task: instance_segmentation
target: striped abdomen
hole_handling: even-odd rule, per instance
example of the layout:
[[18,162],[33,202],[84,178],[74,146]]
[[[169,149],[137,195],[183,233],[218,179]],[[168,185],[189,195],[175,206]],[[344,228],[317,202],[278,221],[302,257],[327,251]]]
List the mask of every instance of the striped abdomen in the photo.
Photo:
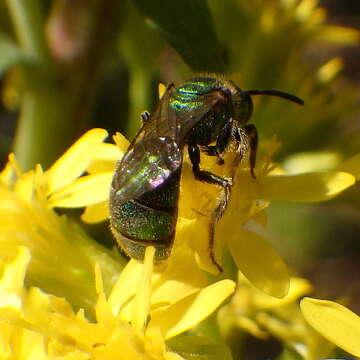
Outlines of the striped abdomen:
[[170,253],[175,234],[177,218],[177,207],[179,194],[180,176],[180,169],[171,174],[165,182],[153,190],[147,192],[138,198],[124,201],[116,201],[116,190],[112,185],[110,193],[110,222],[112,230],[119,244],[126,253],[132,258],[139,260],[143,260],[146,246],[155,246],[155,260],[160,261],[166,259]]

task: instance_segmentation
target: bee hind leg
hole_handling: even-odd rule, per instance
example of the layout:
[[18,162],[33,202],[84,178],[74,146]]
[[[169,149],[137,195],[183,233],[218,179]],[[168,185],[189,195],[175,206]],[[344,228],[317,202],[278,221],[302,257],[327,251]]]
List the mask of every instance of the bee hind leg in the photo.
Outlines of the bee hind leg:
[[224,213],[227,207],[230,198],[231,192],[231,188],[232,184],[231,180],[223,178],[214,174],[210,172],[206,171],[200,169],[200,151],[197,145],[193,146],[189,146],[188,149],[189,155],[193,168],[193,172],[196,179],[212,184],[214,184],[222,187],[224,191],[223,195],[220,200],[217,206],[212,215],[209,231],[209,252],[210,258],[213,263],[217,268],[219,272],[222,272],[222,268],[215,258],[214,248],[215,242],[215,227],[217,223],[220,219]]

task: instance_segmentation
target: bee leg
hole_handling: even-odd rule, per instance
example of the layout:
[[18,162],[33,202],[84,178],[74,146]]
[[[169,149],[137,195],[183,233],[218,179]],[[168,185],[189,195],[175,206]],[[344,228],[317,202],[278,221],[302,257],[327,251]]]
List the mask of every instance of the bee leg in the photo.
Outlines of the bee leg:
[[212,184],[218,185],[224,188],[230,187],[232,185],[231,181],[222,177],[216,175],[210,172],[206,171],[200,169],[200,152],[199,148],[196,144],[195,146],[188,146],[188,151],[192,166],[193,173],[196,179],[205,182]]
[[212,146],[208,145],[206,146],[202,146],[201,149],[207,156],[215,156],[218,158],[217,161],[218,165],[222,165],[224,164],[224,160],[223,159],[218,151],[217,146]]
[[220,220],[226,209],[231,195],[231,187],[226,187],[222,196],[219,201],[217,206],[213,213],[212,212],[211,221],[209,227],[209,253],[212,263],[216,266],[220,273],[223,271],[222,267],[217,261],[215,257],[215,248],[214,250],[215,242],[215,229],[218,222]]
[[[219,154],[222,154],[225,150],[226,148],[229,144],[231,140],[234,124],[233,120],[231,118],[224,126],[219,133],[218,138],[217,136],[216,146],[218,153]],[[224,164],[224,160],[219,155],[218,157],[218,164],[220,165]]]
[[222,154],[225,150],[226,148],[229,144],[231,140],[234,124],[234,122],[231,118],[224,126],[220,131],[218,137],[217,136],[216,147],[217,149],[219,154]]
[[206,146],[202,147],[202,150],[209,156],[217,156],[218,160],[217,161],[218,165],[223,165],[224,161],[221,155],[225,150],[231,140],[232,132],[234,124],[232,119],[226,123],[224,127],[220,130],[219,134],[216,140],[216,145],[214,146]]
[[251,124],[248,124],[243,128],[248,136],[250,141],[250,171],[253,178],[256,179],[255,173],[254,171],[256,164],[256,156],[258,144],[258,134],[257,130],[255,126]]
[[213,213],[210,228],[209,247],[210,257],[213,263],[217,268],[222,273],[222,268],[217,262],[215,258],[214,250],[215,236],[215,226],[222,216],[226,209],[230,198],[231,186],[232,184],[230,180],[221,177],[214,174],[210,172],[206,171],[200,169],[200,151],[198,145],[188,146],[188,151],[189,155],[192,165],[193,172],[196,179],[202,181],[220,186],[224,189],[224,194],[221,198],[217,207]]
[[150,113],[151,112],[145,111],[140,114],[142,115],[140,115],[143,122],[143,124],[147,122],[150,118]]

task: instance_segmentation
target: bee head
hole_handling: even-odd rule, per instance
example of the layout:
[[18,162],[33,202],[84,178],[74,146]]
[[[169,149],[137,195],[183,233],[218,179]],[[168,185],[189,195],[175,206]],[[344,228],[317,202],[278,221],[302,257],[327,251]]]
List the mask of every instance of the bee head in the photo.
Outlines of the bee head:
[[304,101],[296,96],[291,94],[276,90],[253,90],[243,91],[237,87],[237,91],[233,95],[233,103],[235,119],[236,119],[242,124],[247,123],[251,116],[253,111],[253,105],[252,96],[257,95],[265,95],[279,97],[296,103],[299,105],[304,105]]

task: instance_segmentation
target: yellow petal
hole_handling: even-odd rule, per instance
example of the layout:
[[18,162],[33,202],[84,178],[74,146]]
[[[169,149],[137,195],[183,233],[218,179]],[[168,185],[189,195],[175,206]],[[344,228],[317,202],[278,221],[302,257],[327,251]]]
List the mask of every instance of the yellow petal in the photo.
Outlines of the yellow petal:
[[309,19],[309,18],[313,13],[314,9],[316,6],[316,2],[311,0],[304,0],[300,2],[299,3],[296,8],[295,16],[297,19],[298,20],[304,22]]
[[327,62],[319,68],[317,75],[318,80],[323,83],[327,83],[329,82],[336,77],[343,68],[344,66],[344,60],[340,57],[335,57]]
[[[163,272],[154,274],[153,279],[153,289],[151,297],[152,306],[156,308],[160,304],[172,304],[208,285],[208,278],[206,274],[199,269],[194,257],[192,250],[181,242],[179,245],[175,244],[170,257],[166,263],[166,268]],[[182,242],[182,238],[178,240]]]
[[97,263],[95,263],[95,284],[96,292],[99,296],[102,293],[104,293],[104,287],[103,282],[100,265]]
[[324,40],[340,44],[358,44],[360,40],[360,32],[356,29],[347,27],[335,26],[329,25],[331,26],[323,26],[321,30],[318,33],[316,37],[321,40]]
[[161,98],[165,92],[166,90],[166,85],[162,84],[164,83],[159,83],[158,85],[158,89],[159,99],[161,99]]
[[352,157],[346,160],[340,165],[338,170],[348,172],[355,176],[358,181],[360,178],[360,154],[357,154]]
[[194,294],[190,295],[164,310],[153,311],[151,321],[149,326],[158,326],[161,328],[165,338],[167,339],[177,335],[190,329],[207,317],[235,290],[235,283],[231,280],[226,279],[213,284]]
[[31,200],[34,193],[35,172],[32,170],[22,175],[20,175],[20,176],[16,182],[13,190],[19,198],[23,200],[28,202]]
[[160,328],[153,327],[151,328],[146,329],[145,334],[144,344],[145,346],[145,352],[151,354],[159,354],[157,355],[160,356],[155,358],[160,358],[162,359],[166,352],[166,345],[162,335],[161,330]]
[[258,198],[270,200],[281,200],[301,202],[312,202],[329,200],[338,194],[354,184],[355,180],[354,176],[345,172],[333,172],[321,172],[293,175],[271,175],[266,177],[259,182],[258,191]]
[[45,173],[48,179],[48,192],[49,194],[64,187],[83,173],[86,169],[90,161],[97,152],[98,145],[106,138],[107,134],[106,130],[102,129],[92,129],[86,133],[67,150],[64,155],[59,158],[46,173]]
[[248,218],[252,220],[264,227],[267,225],[267,221],[268,221],[266,209],[270,206],[270,202],[265,201],[261,202],[254,202]]
[[111,308],[106,300],[105,293],[100,293],[102,294],[99,294],[97,302],[95,306],[95,310],[97,322],[102,324],[109,328],[113,328],[116,327],[117,322],[116,318],[113,313],[112,314]]
[[252,319],[245,316],[241,316],[236,319],[236,325],[244,330],[253,336],[262,339],[266,339],[270,336],[269,335],[266,331],[262,330],[258,323]]
[[20,174],[20,171],[17,164],[16,163],[15,159],[14,154],[10,154],[9,156],[9,160],[6,164],[5,168],[0,172],[0,181],[8,187],[10,187],[13,182],[14,182],[16,173]]
[[28,250],[24,247],[18,247],[17,255],[11,262],[6,265],[0,280],[0,308],[10,308],[16,311],[21,309],[22,303],[22,292],[23,286],[26,270],[28,265],[30,261],[30,254]]
[[338,153],[334,152],[301,152],[287,157],[283,164],[283,168],[290,174],[296,174],[312,172],[327,171],[335,169],[341,161],[341,157]]
[[257,234],[243,229],[240,229],[233,232],[227,239],[230,252],[236,263],[239,269],[254,286],[269,295],[281,298],[287,294],[289,289],[289,277],[286,266],[280,257],[264,238]]
[[77,179],[64,188],[54,193],[49,199],[49,205],[56,207],[81,207],[96,203],[102,202],[108,199],[110,186],[113,175],[112,173],[103,173],[99,174],[85,176]]
[[345,307],[335,302],[310,298],[304,298],[301,302],[301,309],[306,321],[324,337],[349,353],[355,356],[360,356],[360,317]]
[[153,271],[153,265],[154,261],[155,249],[153,246],[148,246],[145,251],[144,262],[142,276],[138,285],[138,289],[135,298],[133,306],[132,323],[135,329],[139,330],[144,329],[148,318],[150,306],[150,291],[151,279]]
[[264,227],[267,225],[268,220],[266,211],[261,211],[253,216],[252,219],[253,220],[259,224]]
[[119,149],[121,153],[124,153],[128,148],[130,143],[129,142],[125,137],[125,136],[118,132],[113,136],[113,139],[116,145]]
[[166,352],[165,355],[165,360],[184,360],[186,359],[177,354],[173,352]]
[[264,309],[266,310],[284,307],[289,304],[294,303],[298,299],[306,294],[310,294],[313,289],[311,283],[307,279],[297,278],[294,277],[290,279],[290,286],[288,294],[284,297],[280,299],[269,296],[259,291],[254,291],[253,296],[253,306],[260,311]]
[[[189,295],[197,292],[208,284],[208,279],[205,273],[199,269],[193,255],[192,250],[182,242],[179,245],[175,244],[171,256],[165,264],[160,264],[156,267],[156,271],[153,273],[151,287],[151,313],[161,307],[167,307],[179,301]],[[132,312],[133,304],[132,298],[136,291],[134,284],[137,284],[142,265],[134,260],[134,264],[130,267],[128,264],[123,271],[117,284],[109,300],[114,306],[114,310],[118,311],[121,306],[121,318],[125,321],[130,321]],[[128,294],[127,298],[124,297],[124,293]]]
[[215,275],[219,275],[219,270],[216,266],[212,261],[210,257],[209,243],[209,239],[210,233],[209,234],[210,219],[205,216],[200,216],[196,219],[191,220],[183,218],[179,218],[177,226],[176,233],[179,234],[179,239],[189,244],[189,246],[193,249],[194,255],[199,267],[203,270],[207,271]]
[[110,172],[114,171],[115,167],[117,161],[123,157],[125,151],[120,151],[119,147],[113,144],[105,143],[100,143],[97,148],[97,152],[92,159],[86,170],[88,173],[93,174],[104,172]]
[[[143,265],[135,260],[130,260],[121,273],[113,288],[109,297],[108,301],[112,309],[112,312],[117,316],[122,309],[125,304],[128,303],[131,298],[133,298],[136,293],[140,279]],[[130,321],[132,318],[127,313],[125,317],[121,312],[120,317],[125,321]]]
[[98,295],[98,299],[95,308],[96,314],[96,318],[99,323],[105,324],[109,327],[116,327],[116,319],[109,304],[106,300],[106,297],[104,291],[104,286],[100,266],[97,262],[95,265],[95,284],[96,292]]
[[109,205],[108,201],[103,201],[101,202],[89,205],[86,207],[84,212],[81,216],[82,221],[86,223],[94,223],[101,222],[108,219],[109,217]]

